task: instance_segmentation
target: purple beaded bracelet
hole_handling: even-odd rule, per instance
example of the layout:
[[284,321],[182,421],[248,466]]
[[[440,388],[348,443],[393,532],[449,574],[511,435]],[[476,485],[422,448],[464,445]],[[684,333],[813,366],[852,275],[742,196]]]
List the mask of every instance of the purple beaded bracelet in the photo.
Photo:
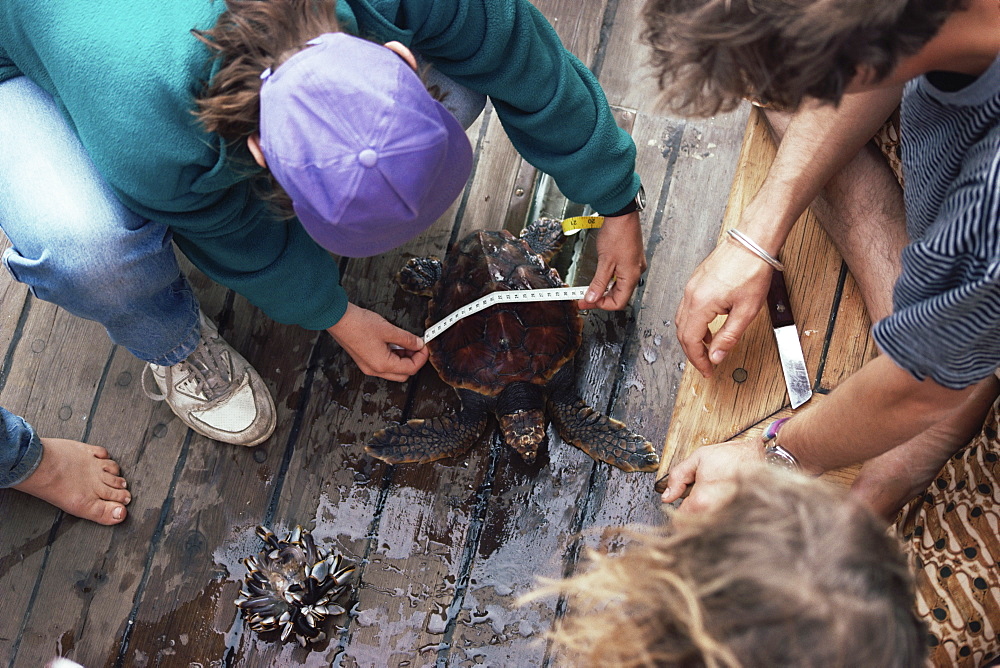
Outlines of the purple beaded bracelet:
[[781,426],[790,419],[790,417],[786,417],[774,421],[769,424],[762,434],[762,438],[765,443],[775,439]]

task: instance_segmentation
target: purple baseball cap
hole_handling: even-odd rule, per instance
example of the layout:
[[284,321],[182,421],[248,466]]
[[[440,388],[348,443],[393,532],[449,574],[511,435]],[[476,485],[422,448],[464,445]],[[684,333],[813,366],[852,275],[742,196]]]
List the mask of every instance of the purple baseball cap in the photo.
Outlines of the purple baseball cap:
[[398,246],[420,234],[445,212],[465,186],[471,171],[472,153],[468,139],[457,119],[429,94],[420,78],[402,58],[384,46],[342,33],[328,33],[309,41],[310,45],[272,71],[264,71],[260,98],[260,144],[270,171],[292,199],[293,207],[305,230],[323,247],[341,256],[362,257],[378,254]]

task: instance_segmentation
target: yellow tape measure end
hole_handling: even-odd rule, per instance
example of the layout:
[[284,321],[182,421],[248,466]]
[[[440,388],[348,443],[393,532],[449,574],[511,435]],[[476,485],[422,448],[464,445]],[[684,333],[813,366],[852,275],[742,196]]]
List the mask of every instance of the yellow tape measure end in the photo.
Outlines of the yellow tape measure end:
[[604,216],[579,216],[564,219],[561,224],[563,229],[563,234],[569,236],[577,233],[583,229],[589,229],[600,228],[603,224],[604,220]]

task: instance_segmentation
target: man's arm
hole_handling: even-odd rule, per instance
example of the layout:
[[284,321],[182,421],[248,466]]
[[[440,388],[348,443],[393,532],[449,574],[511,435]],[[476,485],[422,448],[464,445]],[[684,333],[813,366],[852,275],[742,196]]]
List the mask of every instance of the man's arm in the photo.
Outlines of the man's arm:
[[[899,103],[902,89],[894,87],[845,96],[838,107],[815,104],[800,110],[788,120],[785,115],[771,116],[775,124],[781,123],[783,132],[777,155],[761,188],[742,214],[738,228],[773,256],[777,256],[794,223],[835,173],[857,154]],[[678,338],[688,358],[705,377],[710,376],[713,368],[736,344],[763,304],[770,280],[771,267],[741,246],[726,241],[718,246],[696,270],[687,284],[676,318]],[[707,327],[717,316],[728,314],[727,321],[713,337]]]
[[[873,458],[915,438],[935,426],[962,415],[970,397],[976,393],[978,384],[962,390],[948,389],[930,380],[918,381],[884,355],[871,361],[831,393],[825,401],[798,414],[781,426],[777,442],[797,458],[804,472],[815,474]],[[670,471],[667,488],[662,497],[664,502],[676,501],[696,482],[688,501],[694,509],[709,506],[742,465],[762,461],[763,445],[759,437],[698,448],[693,455]]]
[[918,381],[898,366],[885,354],[868,363],[844,382],[822,402],[785,423],[781,428],[779,442],[799,459],[804,471],[818,474],[835,468],[868,460],[905,442],[950,418],[975,390],[976,384],[961,390],[948,389],[931,380]]

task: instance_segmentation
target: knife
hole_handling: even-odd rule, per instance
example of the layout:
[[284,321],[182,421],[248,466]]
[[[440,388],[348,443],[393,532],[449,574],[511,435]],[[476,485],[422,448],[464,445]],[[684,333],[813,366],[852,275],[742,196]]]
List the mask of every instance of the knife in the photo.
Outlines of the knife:
[[783,272],[775,270],[772,274],[770,287],[767,297],[768,310],[776,339],[784,377],[792,409],[804,404],[812,395],[811,384],[794,320]]

